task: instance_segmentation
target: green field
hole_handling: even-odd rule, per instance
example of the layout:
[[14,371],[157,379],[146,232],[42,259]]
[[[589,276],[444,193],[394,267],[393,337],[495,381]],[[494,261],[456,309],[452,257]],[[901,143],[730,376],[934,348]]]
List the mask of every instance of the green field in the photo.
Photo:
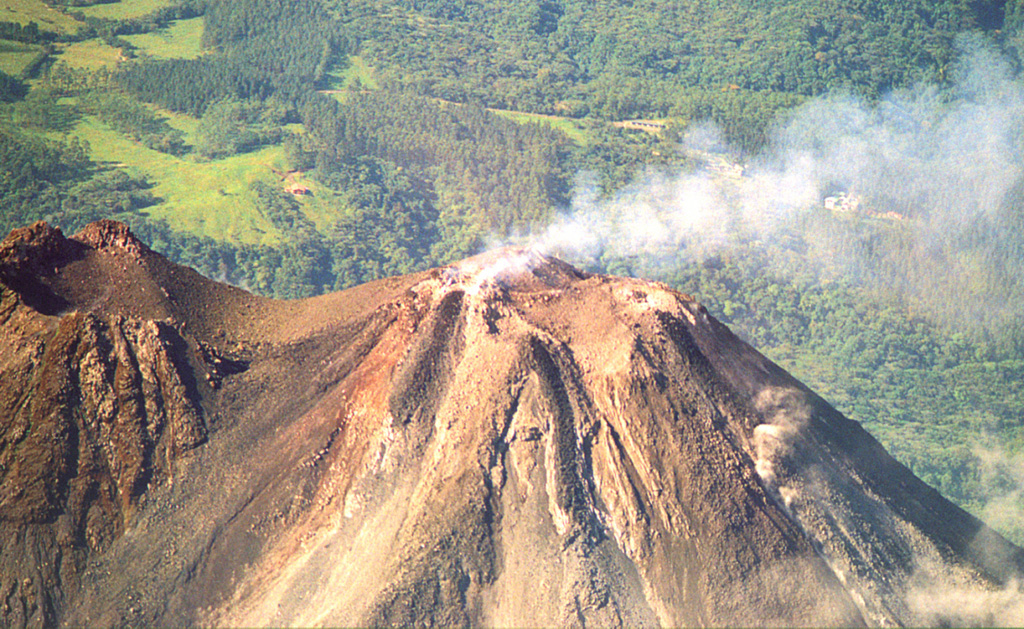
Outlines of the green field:
[[22,24],[27,24],[31,22],[36,22],[41,30],[70,33],[76,32],[81,25],[78,21],[63,13],[44,4],[41,0],[0,0],[0,21],[15,22]]
[[[361,56],[353,55],[348,58],[348,65],[343,69],[338,69],[328,72],[328,88],[327,92],[331,93],[351,87],[357,86],[376,91],[380,86],[374,71]],[[524,112],[490,109],[491,112],[520,124],[544,124],[554,128],[564,133],[580,146],[586,146],[588,142],[588,136],[582,125],[578,121],[565,117]],[[344,97],[342,93],[333,95],[341,101]]]
[[166,28],[150,33],[124,36],[124,38],[140,50],[154,57],[169,58],[195,58],[203,53],[201,42],[203,27],[203,17],[197,17],[192,19],[176,21]]
[[119,58],[118,50],[97,39],[91,39],[85,41],[72,43],[63,48],[59,58],[73,68],[93,71],[104,67],[113,68]]
[[379,83],[372,68],[366,64],[366,60],[356,54],[348,57],[348,65],[343,69],[335,69],[327,73],[329,90],[336,90],[354,86],[357,84],[367,89],[379,89]]
[[170,111],[158,107],[154,105],[148,105],[151,109],[162,117],[166,119],[169,125],[185,133],[187,143],[192,144],[195,140],[195,134],[199,124],[199,120],[188,115]]
[[31,45],[5,40],[0,40],[0,70],[11,76],[18,76],[22,71],[41,50],[38,46]]
[[[154,185],[151,192],[162,201],[146,210],[149,216],[167,221],[173,228],[198,235],[237,243],[274,244],[282,240],[280,232],[257,211],[249,185],[257,180],[283,187],[281,172],[286,171],[284,149],[278,145],[224,159],[205,162],[193,161],[190,155],[182,158],[151,150],[119,134],[92,118],[86,118],[75,128],[75,135],[89,142],[93,159],[107,167],[124,168],[138,175],[145,175]],[[324,191],[312,182],[302,179],[314,193],[302,199],[305,212],[316,225],[324,227],[338,218],[342,210]],[[195,122],[185,116],[167,116],[170,124],[185,131],[194,130]]]
[[159,9],[173,4],[173,0],[120,0],[119,2],[100,4],[78,8],[81,12],[90,17],[116,20],[121,19],[128,19],[149,14]]
[[589,138],[581,123],[573,119],[558,116],[529,113],[525,112],[490,109],[492,113],[520,124],[543,124],[551,127],[563,133],[579,145],[584,147],[588,144]]

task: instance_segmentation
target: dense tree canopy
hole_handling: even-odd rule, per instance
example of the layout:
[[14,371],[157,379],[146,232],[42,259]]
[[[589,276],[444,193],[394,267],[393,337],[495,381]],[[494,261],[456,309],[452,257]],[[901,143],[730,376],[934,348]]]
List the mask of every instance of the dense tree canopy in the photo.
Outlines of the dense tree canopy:
[[[335,4],[344,24],[359,25],[358,31],[375,34],[361,44],[365,54],[385,70],[387,78],[442,98],[497,107],[549,112],[589,110],[589,101],[626,78],[642,79],[647,114],[665,113],[677,89],[697,87],[713,90],[734,86],[754,92],[768,91],[812,95],[840,87],[874,95],[921,78],[940,78],[953,54],[952,40],[964,30],[1002,28],[1004,2],[933,1],[881,2],[874,0],[782,0],[751,3],[738,0],[681,3],[560,0],[507,3],[485,0],[467,3],[424,0],[406,0],[396,3],[365,0]],[[606,110],[594,112],[615,117],[634,114],[625,111]]]

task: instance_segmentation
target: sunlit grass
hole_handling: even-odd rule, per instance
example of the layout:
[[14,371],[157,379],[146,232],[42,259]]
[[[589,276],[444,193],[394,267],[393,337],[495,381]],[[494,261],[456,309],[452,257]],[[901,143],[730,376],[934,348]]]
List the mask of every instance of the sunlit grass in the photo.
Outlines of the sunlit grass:
[[199,124],[199,120],[191,116],[157,107],[154,105],[149,105],[150,108],[162,117],[165,118],[170,126],[183,132],[186,136],[185,140],[187,144],[193,144],[196,140],[196,134]]
[[491,109],[490,112],[520,124],[530,123],[547,125],[563,133],[575,142],[581,146],[586,146],[589,139],[587,134],[579,121],[564,117],[515,111]]
[[234,242],[271,243],[280,239],[277,231],[255,208],[248,186],[256,180],[273,181],[275,177],[269,166],[280,149],[269,149],[215,162],[196,163],[188,156],[181,158],[151,150],[111,130],[97,120],[87,119],[76,128],[76,135],[90,143],[93,159],[109,166],[126,168],[130,171],[147,177],[154,185],[151,192],[163,202],[146,210],[150,216],[166,220],[174,229]]
[[379,89],[379,83],[372,68],[366,64],[366,60],[356,54],[348,58],[348,66],[342,70],[335,70],[328,73],[329,89],[343,89],[349,87],[360,86],[367,89]]
[[[131,172],[146,176],[153,184],[152,193],[163,201],[145,211],[152,218],[163,219],[174,229],[216,239],[239,243],[274,244],[288,238],[290,234],[281,234],[258,210],[249,185],[258,180],[284,189],[284,178],[287,168],[284,150],[281,146],[272,146],[248,153],[211,161],[198,161],[191,155],[178,157],[151,150],[113,131],[95,119],[85,118],[76,129],[75,134],[90,143],[92,159],[108,167],[126,168]],[[312,195],[301,198],[304,211],[319,228],[325,228],[340,216],[343,210],[329,192],[300,176],[300,180],[314,191]],[[167,119],[171,125],[185,130],[190,127],[194,133],[194,122],[186,116],[172,115]]]
[[40,47],[6,40],[0,40],[0,70],[11,76],[19,76],[22,71],[33,59],[40,51]]
[[203,28],[203,17],[197,17],[192,19],[176,21],[166,28],[150,33],[131,35],[123,37],[142,51],[154,57],[171,58],[195,58],[202,54],[203,50],[201,44]]
[[27,24],[31,22],[36,22],[41,30],[54,32],[75,33],[82,24],[69,16],[56,9],[49,7],[40,0],[0,0],[0,21],[14,22],[22,24]]
[[63,48],[59,58],[73,68],[94,71],[102,67],[112,67],[116,65],[119,57],[118,50],[97,39],[92,39],[84,41],[72,43]]
[[84,14],[90,17],[117,20],[138,17],[149,14],[161,8],[172,5],[174,0],[120,0],[119,2],[99,4],[78,8]]

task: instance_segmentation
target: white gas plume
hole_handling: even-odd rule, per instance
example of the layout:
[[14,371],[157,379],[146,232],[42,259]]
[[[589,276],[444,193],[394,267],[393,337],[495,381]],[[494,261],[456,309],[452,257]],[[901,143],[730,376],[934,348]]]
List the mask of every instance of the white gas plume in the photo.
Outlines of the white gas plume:
[[916,624],[921,626],[950,627],[1024,627],[1024,584],[1012,580],[1001,587],[994,588],[973,584],[958,584],[938,583],[927,576],[927,569],[915,576],[917,581],[906,595],[906,602]]
[[965,38],[953,88],[922,85],[896,91],[875,102],[839,93],[810,101],[779,123],[763,156],[748,164],[737,164],[730,153],[718,151],[722,141],[712,126],[693,126],[680,148],[704,164],[691,172],[652,172],[611,199],[600,199],[585,178],[580,182],[571,208],[543,231],[526,239],[536,250],[585,261],[608,255],[621,258],[698,260],[727,252],[738,242],[776,242],[788,237],[801,243],[800,262],[805,268],[774,271],[838,276],[902,295],[939,320],[976,325],[999,325],[1015,318],[1024,304],[1024,237],[1014,229],[1024,227],[1024,158],[1024,85],[1001,56],[987,44]]
[[[995,48],[977,39],[963,39],[951,86],[915,85],[871,102],[850,94],[833,94],[810,101],[779,122],[764,155],[748,163],[738,163],[734,153],[722,149],[721,134],[711,125],[691,126],[680,148],[702,165],[686,172],[653,171],[609,200],[598,197],[594,183],[582,177],[571,207],[544,230],[513,242],[583,263],[616,258],[642,261],[701,261],[757,242],[796,249],[765,272],[844,280],[900,296],[914,312],[957,328],[989,333],[1020,320],[1024,298],[1024,82]],[[1021,625],[1021,583],[993,588],[928,580],[924,569],[919,587],[898,596],[923,623]],[[814,479],[786,480],[782,463],[799,440],[803,425],[799,411],[791,417],[767,412],[771,420],[756,429],[753,435],[758,474],[799,521],[829,510]],[[989,498],[984,515],[998,525],[1019,519],[1024,483],[1024,468],[993,452],[980,453],[984,474],[1007,481],[1007,490]]]
[[980,475],[979,484],[986,492],[979,498],[982,502],[981,515],[984,521],[998,529],[1016,532],[1013,540],[1019,544],[1024,540],[1024,525],[1021,521],[1021,515],[1024,511],[1024,453],[1013,453],[1005,449],[991,445],[973,447],[973,453],[980,463],[979,469]]

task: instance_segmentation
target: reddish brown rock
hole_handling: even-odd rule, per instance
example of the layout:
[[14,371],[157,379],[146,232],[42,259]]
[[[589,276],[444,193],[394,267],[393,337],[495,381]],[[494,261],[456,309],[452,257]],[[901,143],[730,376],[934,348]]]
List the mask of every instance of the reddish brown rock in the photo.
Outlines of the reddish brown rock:
[[[1013,621],[1024,554],[914,477],[865,432],[729,332],[691,298],[651,282],[589,275],[553,259],[522,251],[496,252],[441,269],[302,301],[276,303],[206,280],[155,255],[117,225],[104,223],[70,240],[43,226],[0,246],[0,278],[21,277],[0,287],[0,568],[0,617],[5,625],[600,625],[880,625]],[[928,602],[949,591],[1004,602],[997,617],[939,609]],[[50,272],[26,275],[27,259]]]
[[74,235],[73,239],[84,244],[91,249],[108,251],[116,255],[120,254],[137,257],[145,253],[151,253],[148,247],[133,235],[126,224],[107,219],[102,219],[88,225],[79,233]]

